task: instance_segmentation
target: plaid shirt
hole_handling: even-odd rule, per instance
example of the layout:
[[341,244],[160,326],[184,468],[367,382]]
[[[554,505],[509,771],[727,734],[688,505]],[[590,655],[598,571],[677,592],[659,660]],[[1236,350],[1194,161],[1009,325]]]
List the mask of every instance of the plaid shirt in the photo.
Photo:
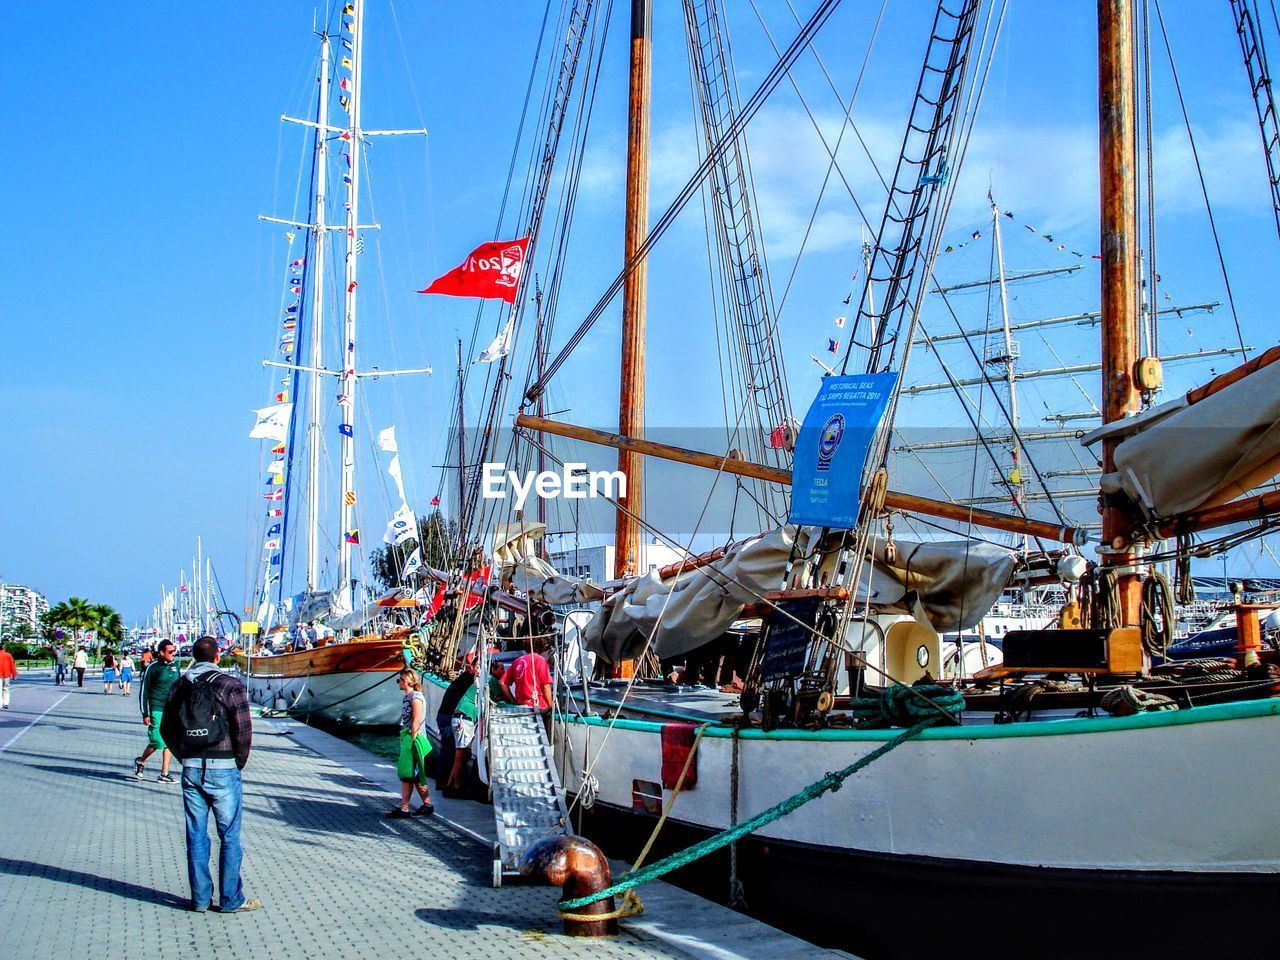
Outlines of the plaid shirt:
[[[213,686],[227,724],[227,735],[200,755],[191,758],[178,756],[178,760],[197,759],[234,758],[238,768],[243,769],[247,762],[251,748],[252,724],[247,693],[242,683],[236,678],[217,670],[213,665],[198,664],[185,675],[191,681],[210,682]],[[165,705],[161,728],[161,734],[167,744],[181,742],[177,726],[177,699],[185,695],[188,684],[181,682],[175,684]],[[203,674],[214,670],[218,674],[213,680],[203,681]]]

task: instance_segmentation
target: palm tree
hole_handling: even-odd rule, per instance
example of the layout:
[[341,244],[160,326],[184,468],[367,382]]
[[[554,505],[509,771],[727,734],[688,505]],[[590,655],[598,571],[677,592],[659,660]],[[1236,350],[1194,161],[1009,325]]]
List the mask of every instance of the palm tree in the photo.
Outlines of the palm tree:
[[100,640],[116,645],[124,638],[124,626],[121,615],[108,605],[100,605],[98,610],[103,611],[97,626],[98,636]]
[[66,625],[76,632],[77,643],[83,642],[83,631],[96,628],[98,621],[96,606],[81,598],[70,596],[65,605],[67,610]]

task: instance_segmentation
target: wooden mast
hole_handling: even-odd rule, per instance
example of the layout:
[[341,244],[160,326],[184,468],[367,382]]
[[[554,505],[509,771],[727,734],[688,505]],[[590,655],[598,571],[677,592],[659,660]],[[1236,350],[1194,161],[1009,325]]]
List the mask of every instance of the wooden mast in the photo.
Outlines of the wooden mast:
[[[628,266],[623,286],[619,432],[632,438],[644,435],[645,377],[645,302],[647,267],[645,261],[636,257],[647,235],[650,114],[651,13],[649,0],[631,0],[631,24],[628,141],[624,253],[624,261]],[[618,467],[625,478],[625,495],[618,498],[622,506],[616,517],[614,578],[634,576],[639,570],[640,526],[637,517],[643,505],[642,477],[643,469],[640,454],[627,450],[619,450]]]
[[[1098,0],[1099,90],[1100,223],[1102,268],[1101,294],[1102,422],[1118,421],[1140,410],[1140,394],[1133,377],[1138,356],[1137,337],[1137,226],[1135,208],[1136,162],[1132,0]],[[1138,558],[1127,540],[1133,524],[1123,509],[1103,500],[1102,523],[1103,562],[1120,568],[1118,583],[1122,627],[1139,623],[1141,580],[1133,565]],[[1104,474],[1114,472],[1115,439],[1105,439],[1102,450]]]

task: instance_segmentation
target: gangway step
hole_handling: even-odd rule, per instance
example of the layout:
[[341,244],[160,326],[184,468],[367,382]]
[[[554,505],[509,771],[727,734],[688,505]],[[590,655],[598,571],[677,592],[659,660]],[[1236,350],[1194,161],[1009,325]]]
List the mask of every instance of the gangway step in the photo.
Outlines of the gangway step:
[[541,714],[529,707],[495,707],[489,713],[487,750],[491,765],[490,772],[497,839],[494,851],[493,885],[500,887],[504,876],[518,874],[525,850],[536,841],[549,834],[570,833],[568,810]]

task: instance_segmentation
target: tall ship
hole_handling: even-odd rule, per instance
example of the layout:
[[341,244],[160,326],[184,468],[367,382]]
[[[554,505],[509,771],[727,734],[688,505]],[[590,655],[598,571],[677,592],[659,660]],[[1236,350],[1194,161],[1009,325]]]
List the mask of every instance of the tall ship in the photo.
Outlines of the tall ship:
[[[689,854],[668,863],[672,877],[819,941],[873,957],[1076,956],[1131,948],[1187,957],[1270,949],[1267,931],[1221,918],[1262,916],[1280,888],[1280,833],[1274,829],[1280,678],[1265,604],[1234,598],[1231,655],[1169,663],[1180,607],[1193,603],[1191,562],[1257,541],[1280,506],[1272,481],[1280,468],[1280,347],[1223,346],[1208,376],[1175,389],[1165,384],[1183,351],[1162,354],[1147,147],[1150,76],[1138,71],[1163,29],[1125,0],[1098,4],[1099,250],[1070,251],[1097,272],[1096,307],[1054,319],[1088,328],[1097,357],[1058,373],[1084,388],[1082,411],[1058,402],[1047,415],[1068,425],[1034,432],[1019,414],[1020,357],[1003,264],[985,286],[1000,309],[975,332],[955,323],[979,370],[971,379],[946,360],[945,380],[960,406],[942,425],[965,432],[962,448],[963,494],[928,489],[927,443],[954,443],[910,434],[909,399],[934,392],[917,366],[944,353],[929,311],[955,312],[936,270],[955,242],[948,225],[1004,19],[1005,3],[941,0],[918,23],[922,57],[891,167],[878,168],[877,206],[822,368],[816,395],[793,409],[745,131],[763,103],[795,70],[837,5],[823,2],[771,47],[777,60],[741,93],[719,2],[682,3],[697,131],[691,176],[656,218],[648,209],[651,12],[645,0],[630,4],[622,265],[597,302],[575,313],[569,334],[552,326],[569,309],[556,286],[566,223],[543,218],[554,160],[594,89],[602,10],[587,1],[566,4],[544,114],[550,121],[513,234],[531,238],[521,295],[482,322],[526,347],[524,391],[510,387],[516,358],[503,354],[458,469],[459,552],[445,578],[469,599],[420,633],[432,709],[468,651],[480,658],[544,647],[554,665],[553,746],[573,825],[616,856]],[[700,369],[724,381],[722,432],[660,438],[646,422],[646,364],[660,344],[646,324],[646,281],[681,210],[701,196],[722,356]],[[550,537],[575,537],[602,518],[482,496],[478,465],[491,461],[570,470],[590,447],[614,457],[626,491],[608,495],[614,567],[603,581],[551,562]],[[574,354],[621,299],[617,421],[600,430],[557,417],[585,375]],[[1251,3],[1231,5],[1251,77],[1269,77]],[[683,470],[667,494],[692,504],[679,535],[661,530],[652,480]],[[737,506],[717,546],[697,541],[719,484]],[[1270,84],[1254,80],[1266,162],[1276,163]],[[1040,440],[1068,441],[1079,465],[1048,465]],[[994,200],[972,239],[1016,220]],[[655,538],[678,552],[674,563],[645,563],[642,547]],[[698,317],[674,316],[681,345]],[[1056,250],[1063,241],[1027,223],[1027,231]],[[692,287],[686,258],[667,260]]]
[[[425,136],[425,129],[374,130],[362,124],[365,2],[357,0],[334,9],[320,31],[313,116],[282,120],[312,135],[303,217],[262,216],[282,231],[287,241],[276,355],[263,364],[280,376],[268,407],[260,408],[250,436],[262,442],[263,508],[257,528],[262,548],[251,602],[247,604],[237,661],[253,702],[312,718],[360,726],[380,726],[398,723],[400,699],[393,677],[404,665],[408,625],[386,616],[364,572],[360,517],[372,518],[374,511],[362,505],[357,477],[357,440],[370,426],[357,418],[369,406],[356,389],[366,380],[430,374],[430,368],[361,369],[356,310],[364,299],[360,264],[366,241],[380,226],[362,213],[362,184],[367,173],[366,146],[373,140]],[[386,536],[402,541],[417,525],[406,498],[393,425],[375,432],[398,497]]]

